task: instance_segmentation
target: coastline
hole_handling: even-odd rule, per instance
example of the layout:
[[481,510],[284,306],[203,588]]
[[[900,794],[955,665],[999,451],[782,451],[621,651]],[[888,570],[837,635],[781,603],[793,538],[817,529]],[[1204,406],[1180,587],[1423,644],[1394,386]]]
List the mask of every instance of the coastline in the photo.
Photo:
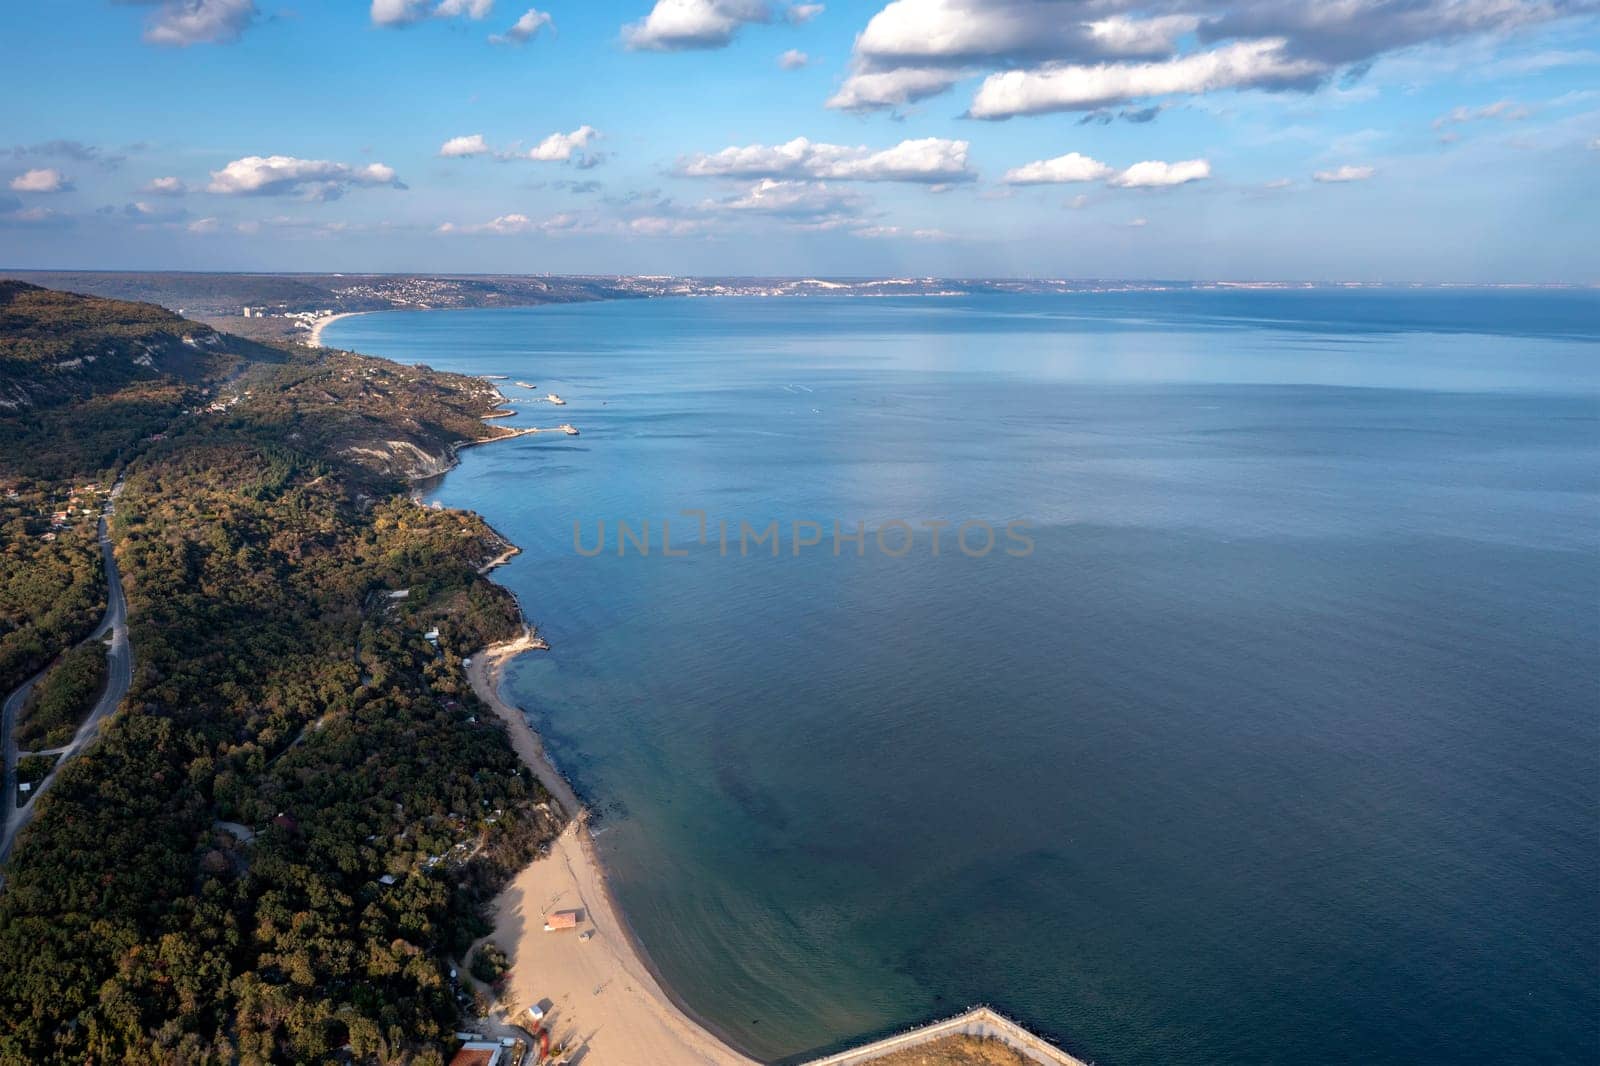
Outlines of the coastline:
[[[734,1050],[689,1013],[665,989],[617,903],[594,847],[586,810],[546,753],[522,712],[498,693],[506,664],[521,653],[546,647],[530,628],[519,638],[486,647],[473,656],[468,675],[474,691],[506,724],[515,748],[570,819],[549,853],[526,866],[492,903],[493,939],[510,958],[510,1002],[515,1013],[534,1003],[543,1004],[554,1041],[572,1048],[580,1046],[604,1062],[649,1062],[658,1066],[756,1066],[756,1061]],[[578,933],[545,933],[544,915],[567,908],[581,911],[583,928],[594,930],[590,941],[578,940]],[[523,1023],[514,1012],[501,1019],[506,1026]]]
[[[612,887],[589,825],[589,813],[520,708],[500,694],[508,663],[527,651],[550,650],[513,596],[522,633],[475,650],[463,670],[475,695],[505,723],[514,751],[540,781],[566,820],[562,831],[541,855],[517,872],[488,905],[490,932],[469,946],[454,964],[463,966],[480,946],[491,941],[505,953],[509,965],[498,1002],[472,1024],[495,1039],[526,1040],[545,1030],[559,1056],[619,1063],[649,1063],[653,1066],[764,1066],[763,1061],[742,1052],[726,1034],[680,1000],[672,991],[634,931]],[[947,1037],[997,1041],[1038,1062],[1075,1066],[1086,1064],[987,1007],[978,1005],[957,1016],[935,1021],[808,1062],[806,1066],[859,1066],[896,1050],[909,1053]],[[461,449],[543,431],[494,425],[493,419],[514,415],[492,376],[466,374],[486,385],[493,398],[480,418],[494,436],[454,442],[435,470],[413,476],[418,504],[424,483],[433,486],[459,465]],[[521,553],[522,549],[496,530],[503,551],[477,568],[486,577]],[[577,911],[577,927],[552,932],[545,923],[553,912]],[[536,1023],[525,1011],[535,1005],[544,1012]]]
[[321,338],[323,329],[332,323],[345,318],[366,314],[371,312],[342,312],[319,318],[313,322],[307,344],[312,347],[322,347]]
[[[737,1051],[689,1012],[668,991],[618,905],[594,846],[586,811],[572,787],[552,761],[521,710],[500,696],[505,667],[521,653],[549,648],[524,617],[520,636],[483,647],[473,654],[465,672],[475,695],[506,724],[514,750],[547,790],[569,821],[550,851],[524,868],[491,903],[492,939],[506,952],[511,965],[508,977],[510,1012],[498,1011],[493,1019],[510,1036],[527,1020],[522,1010],[532,1004],[542,1004],[553,1041],[607,1062],[650,1063],[655,1066],[757,1066],[757,1061]],[[573,932],[545,933],[544,915],[561,909],[579,909],[588,941]],[[457,445],[443,474],[456,465],[459,449],[524,435],[525,429]],[[521,551],[507,539],[507,551],[480,570],[486,575]]]

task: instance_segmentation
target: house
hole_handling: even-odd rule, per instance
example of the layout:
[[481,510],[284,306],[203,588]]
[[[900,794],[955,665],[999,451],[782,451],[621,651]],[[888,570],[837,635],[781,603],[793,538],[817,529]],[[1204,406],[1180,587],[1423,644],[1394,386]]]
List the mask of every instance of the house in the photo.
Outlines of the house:
[[547,916],[546,921],[543,928],[545,932],[575,929],[580,912],[572,910],[554,912]]
[[469,1041],[463,1045],[451,1061],[450,1066],[500,1066],[504,1050],[500,1044],[483,1041]]

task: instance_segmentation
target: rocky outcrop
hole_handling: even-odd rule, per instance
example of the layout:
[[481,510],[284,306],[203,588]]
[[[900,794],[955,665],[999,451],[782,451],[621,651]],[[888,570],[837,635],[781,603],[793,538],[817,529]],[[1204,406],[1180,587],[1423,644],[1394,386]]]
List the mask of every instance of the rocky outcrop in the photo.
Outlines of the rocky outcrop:
[[364,441],[346,446],[342,453],[359,465],[377,474],[387,477],[397,477],[407,480],[418,480],[443,474],[455,465],[454,449],[448,447],[431,451],[411,441],[403,440]]

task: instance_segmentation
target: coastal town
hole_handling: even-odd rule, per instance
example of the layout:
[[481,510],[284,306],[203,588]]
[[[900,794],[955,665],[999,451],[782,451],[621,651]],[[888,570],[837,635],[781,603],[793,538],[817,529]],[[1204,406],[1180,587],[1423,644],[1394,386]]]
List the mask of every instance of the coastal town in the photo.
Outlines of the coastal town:
[[959,297],[990,295],[1101,295],[1111,293],[1232,291],[1247,290],[1296,291],[1374,287],[1365,282],[1222,279],[1203,281],[1088,278],[812,277],[729,277],[661,275],[520,275],[332,274],[262,275],[155,274],[0,270],[0,276],[115,298],[147,300],[175,308],[188,317],[238,334],[259,339],[319,344],[320,327],[344,315],[385,310],[439,310],[654,298]]

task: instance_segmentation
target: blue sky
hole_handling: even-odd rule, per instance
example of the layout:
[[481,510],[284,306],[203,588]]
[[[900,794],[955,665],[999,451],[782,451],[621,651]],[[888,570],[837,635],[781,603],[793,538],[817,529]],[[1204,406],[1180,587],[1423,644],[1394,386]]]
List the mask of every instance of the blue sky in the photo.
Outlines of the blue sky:
[[1032,276],[1600,282],[1600,4],[1591,0],[1340,0],[879,0],[817,4],[756,0],[515,0],[58,0],[6,4],[0,14],[0,83],[10,104],[0,116],[0,266],[53,268]]

